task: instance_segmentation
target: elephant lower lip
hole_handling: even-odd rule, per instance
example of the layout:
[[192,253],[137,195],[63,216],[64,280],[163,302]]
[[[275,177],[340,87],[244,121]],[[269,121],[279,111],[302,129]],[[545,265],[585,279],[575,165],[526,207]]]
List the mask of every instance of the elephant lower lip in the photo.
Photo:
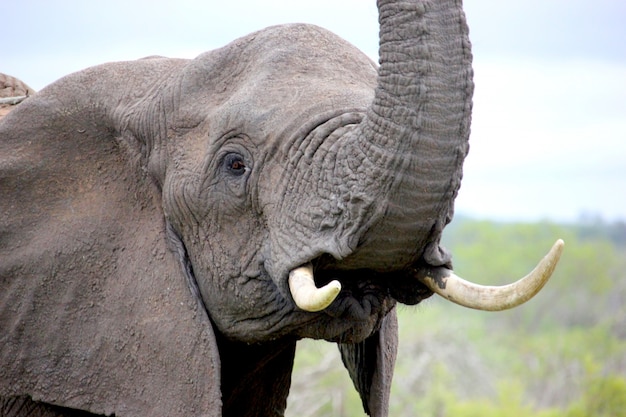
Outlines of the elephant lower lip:
[[384,318],[396,305],[396,301],[385,292],[373,285],[367,285],[368,289],[350,290],[342,291],[341,295],[328,307],[323,311],[330,320],[326,329],[328,333],[326,339],[330,341],[342,343],[357,343],[363,341],[379,328]]
[[369,321],[374,316],[378,315],[382,312],[386,313],[395,303],[384,289],[372,284],[368,284],[360,288],[343,285],[342,293],[337,298],[324,312],[332,317],[339,318],[348,318],[353,321]]
[[316,268],[315,273],[316,286],[322,286],[334,279],[338,280],[342,285],[342,289],[337,298],[324,312],[329,315],[339,318],[348,317],[353,320],[365,321],[380,311],[388,311],[397,302],[409,305],[415,305],[434,294],[428,288],[404,271],[389,272],[383,273],[367,269],[347,270]]

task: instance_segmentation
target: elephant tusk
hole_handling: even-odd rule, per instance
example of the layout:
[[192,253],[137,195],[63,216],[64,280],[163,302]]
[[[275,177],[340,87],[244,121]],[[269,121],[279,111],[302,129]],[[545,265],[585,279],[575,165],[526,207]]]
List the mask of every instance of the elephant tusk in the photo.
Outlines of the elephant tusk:
[[419,276],[419,280],[431,290],[441,296],[459,305],[470,308],[487,311],[499,311],[509,309],[522,304],[536,295],[550,278],[560,258],[565,243],[559,239],[553,246],[549,252],[528,275],[514,283],[502,286],[484,286],[469,282],[457,276],[451,270],[444,270],[448,272],[442,276],[434,277],[427,274]]
[[317,288],[314,281],[312,264],[309,263],[293,270],[289,274],[289,286],[291,294],[295,303],[300,309],[310,312],[315,312],[323,310],[329,306],[334,301],[341,289],[340,281],[334,280],[320,288]]
[[0,105],[5,104],[12,105],[16,105],[25,100],[29,96],[16,96],[14,97],[8,97],[0,98]]

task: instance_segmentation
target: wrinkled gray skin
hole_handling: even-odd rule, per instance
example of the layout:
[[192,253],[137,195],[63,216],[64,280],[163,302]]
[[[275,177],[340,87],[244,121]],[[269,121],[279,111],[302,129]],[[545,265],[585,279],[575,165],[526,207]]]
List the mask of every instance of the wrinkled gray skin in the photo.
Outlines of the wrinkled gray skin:
[[[27,99],[0,122],[0,395],[0,415],[87,415],[71,409],[117,416],[281,416],[285,408],[296,340],[308,337],[336,342],[368,414],[385,417],[397,342],[395,303],[415,304],[432,294],[414,278],[422,269],[450,266],[450,255],[438,244],[444,226],[450,221],[468,147],[472,89],[471,52],[460,1],[379,1],[381,32],[379,68],[351,45],[319,27],[304,25],[270,27],[192,60],[156,58],[102,65],[67,76]],[[344,288],[328,309],[314,314],[297,309],[287,286],[288,271],[310,261],[315,265],[317,285],[338,278]]]

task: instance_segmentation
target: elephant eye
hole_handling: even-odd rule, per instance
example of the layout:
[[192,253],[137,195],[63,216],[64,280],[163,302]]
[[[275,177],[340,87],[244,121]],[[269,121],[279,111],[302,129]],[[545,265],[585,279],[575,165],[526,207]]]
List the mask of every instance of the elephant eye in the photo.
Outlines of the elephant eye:
[[243,175],[246,171],[246,166],[242,156],[238,154],[231,153],[226,155],[224,161],[225,166],[228,172],[230,172],[232,175],[239,176]]

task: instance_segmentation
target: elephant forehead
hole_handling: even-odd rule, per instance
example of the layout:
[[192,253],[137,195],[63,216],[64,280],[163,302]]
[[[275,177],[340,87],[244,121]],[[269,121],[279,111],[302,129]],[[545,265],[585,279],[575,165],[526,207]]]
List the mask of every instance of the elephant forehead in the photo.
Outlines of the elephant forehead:
[[249,123],[258,128],[265,126],[275,131],[278,124],[288,124],[314,114],[345,107],[365,107],[371,102],[376,84],[377,69],[375,64],[358,49],[325,29],[312,25],[295,24],[271,27],[241,38],[222,48],[199,56],[186,68],[182,85],[182,96],[192,96],[196,100],[185,100],[190,111],[197,111],[200,107],[205,116],[214,112],[228,114],[228,123],[232,124],[234,117],[241,123]]

